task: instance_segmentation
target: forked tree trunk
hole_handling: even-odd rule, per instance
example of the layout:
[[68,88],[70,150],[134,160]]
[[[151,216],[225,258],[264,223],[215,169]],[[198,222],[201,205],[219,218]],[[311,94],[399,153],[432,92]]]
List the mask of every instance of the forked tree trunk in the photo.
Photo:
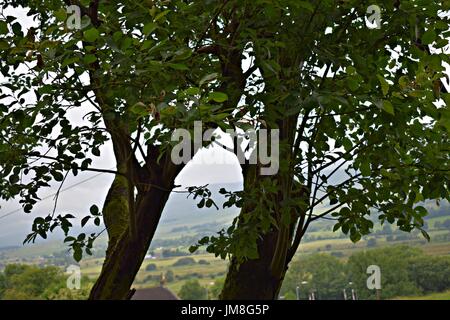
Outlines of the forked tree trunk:
[[[135,165],[134,169],[130,169],[133,173],[132,196],[128,197],[128,206],[120,206],[123,210],[127,210],[127,213],[133,220],[119,219],[114,220],[114,216],[109,217],[109,226],[104,220],[108,230],[109,240],[107,254],[100,274],[90,293],[89,300],[102,300],[109,299],[118,300],[131,298],[133,292],[130,288],[149,248],[155,233],[164,208],[174,185],[175,179],[185,164],[176,165],[171,162],[170,153],[164,153],[160,158],[158,147],[149,146],[146,167]],[[114,202],[114,196],[121,196],[120,191],[111,189],[106,200]],[[123,189],[123,184],[113,184],[111,188]],[[120,225],[125,225],[118,237],[117,230],[121,230]],[[123,217],[123,212],[115,212],[112,213]],[[135,188],[139,192],[134,196]],[[134,228],[129,227],[134,223]],[[120,226],[114,226],[114,222]],[[104,203],[106,208],[108,203]],[[114,229],[116,233],[110,231]]]
[[137,222],[137,233],[136,237],[132,238],[129,232],[125,232],[118,241],[114,248],[106,259],[100,275],[90,293],[89,299],[101,300],[106,299],[128,299],[131,295],[130,288],[146,254],[156,230],[162,212],[169,196],[169,192],[154,188],[152,188],[141,200]]

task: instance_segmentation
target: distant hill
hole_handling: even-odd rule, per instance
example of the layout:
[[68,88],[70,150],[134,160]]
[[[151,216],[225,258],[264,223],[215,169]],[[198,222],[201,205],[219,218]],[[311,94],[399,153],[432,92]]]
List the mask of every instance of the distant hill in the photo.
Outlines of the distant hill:
[[[199,234],[212,234],[229,224],[238,212],[238,208],[231,208],[223,209],[222,206],[225,200],[223,196],[218,193],[220,188],[224,188],[230,191],[234,191],[242,189],[241,184],[238,183],[214,185],[207,186],[213,192],[213,198],[220,209],[220,211],[213,207],[209,208],[198,208],[197,205],[199,199],[193,200],[192,196],[188,198],[186,193],[172,193],[165,208],[155,236],[155,242],[182,237],[194,237]],[[46,240],[39,239],[36,244],[21,245],[25,237],[31,228],[31,219],[28,224],[20,223],[15,230],[2,230],[2,226],[0,223],[0,251],[9,251],[18,249],[28,257],[33,251],[51,254],[56,250],[61,251],[67,249],[62,242],[63,234],[59,232],[53,234]],[[80,228],[79,223],[72,228],[72,233],[77,234],[83,232],[88,233],[102,231],[103,225],[96,227],[88,226],[82,229]],[[102,236],[97,241],[96,245],[104,246],[106,243],[106,237]],[[24,215],[21,212],[17,215]]]

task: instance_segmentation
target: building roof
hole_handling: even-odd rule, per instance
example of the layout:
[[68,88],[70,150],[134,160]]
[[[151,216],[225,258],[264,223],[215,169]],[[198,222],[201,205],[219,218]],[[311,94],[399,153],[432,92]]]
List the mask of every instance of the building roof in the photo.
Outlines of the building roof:
[[133,295],[131,299],[132,300],[179,300],[179,299],[175,294],[165,287],[160,286],[158,287],[149,288],[141,289],[137,289],[135,293]]

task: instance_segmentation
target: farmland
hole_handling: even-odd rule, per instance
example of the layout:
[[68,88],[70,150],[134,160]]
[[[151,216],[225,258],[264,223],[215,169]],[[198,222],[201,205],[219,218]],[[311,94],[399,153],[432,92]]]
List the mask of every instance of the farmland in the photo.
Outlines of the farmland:
[[[207,288],[224,278],[228,262],[205,252],[204,248],[193,254],[189,254],[189,247],[205,235],[210,235],[227,226],[234,216],[234,212],[200,211],[173,210],[178,214],[168,215],[163,222],[158,230],[157,235],[135,279],[133,287],[138,288],[153,287],[159,285],[163,274],[165,278],[165,285],[177,294],[186,281],[197,279],[203,287]],[[448,214],[434,215],[426,220],[431,241],[429,242],[417,231],[410,233],[401,232],[393,226],[388,226],[375,223],[372,233],[356,243],[352,243],[344,233],[331,231],[334,222],[326,221],[321,221],[314,225],[304,238],[295,258],[318,253],[324,253],[332,255],[342,261],[347,261],[349,257],[355,253],[376,248],[404,245],[421,248],[426,255],[435,256],[450,256],[450,230],[442,227],[449,218]],[[0,249],[0,266],[13,263],[20,263],[40,265],[55,265],[65,268],[69,265],[75,264],[70,253],[61,241],[47,241],[36,244],[13,248],[6,248]],[[100,272],[106,247],[106,235],[102,235],[96,242],[93,256],[86,256],[80,263],[82,274],[93,281]],[[192,257],[195,262],[184,265],[175,265],[181,258]]]

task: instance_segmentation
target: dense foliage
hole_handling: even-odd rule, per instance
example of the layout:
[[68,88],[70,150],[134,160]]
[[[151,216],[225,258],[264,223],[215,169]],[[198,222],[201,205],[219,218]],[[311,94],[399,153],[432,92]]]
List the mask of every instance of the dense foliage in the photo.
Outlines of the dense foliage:
[[69,300],[86,299],[92,284],[88,278],[82,278],[81,283],[81,287],[78,291],[67,288],[67,277],[61,269],[56,267],[38,267],[30,265],[11,264],[6,266],[2,273],[0,271],[0,299],[9,300]]
[[307,299],[310,292],[314,289],[317,299],[344,299],[343,290],[346,290],[347,298],[351,300],[351,289],[355,290],[358,299],[376,299],[376,292],[367,288],[366,283],[369,274],[366,273],[368,265],[378,265],[381,270],[381,299],[389,299],[400,296],[414,296],[450,290],[450,257],[430,257],[420,250],[415,248],[404,246],[397,246],[388,248],[373,249],[368,251],[358,252],[351,255],[347,262],[326,254],[315,254],[301,258],[293,262],[284,282],[281,294],[290,299],[296,299],[296,287],[299,286],[300,299]]
[[207,296],[207,289],[201,285],[198,281],[199,280],[189,280],[185,282],[185,283],[181,288],[178,294],[181,299],[186,300],[206,300]]

